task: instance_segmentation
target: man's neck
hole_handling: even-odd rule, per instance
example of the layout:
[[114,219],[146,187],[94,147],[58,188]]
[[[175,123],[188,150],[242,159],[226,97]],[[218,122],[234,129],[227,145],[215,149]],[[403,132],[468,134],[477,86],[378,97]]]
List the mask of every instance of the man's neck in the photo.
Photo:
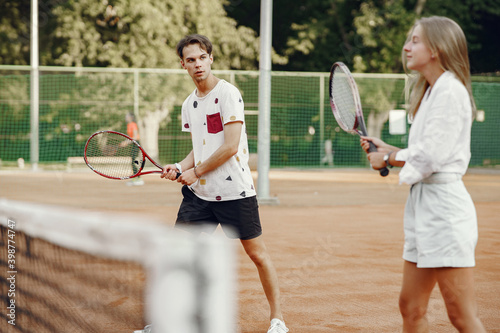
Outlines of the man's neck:
[[201,81],[194,81],[197,89],[196,95],[199,97],[203,97],[207,95],[217,84],[220,80],[220,79],[211,74],[205,80]]

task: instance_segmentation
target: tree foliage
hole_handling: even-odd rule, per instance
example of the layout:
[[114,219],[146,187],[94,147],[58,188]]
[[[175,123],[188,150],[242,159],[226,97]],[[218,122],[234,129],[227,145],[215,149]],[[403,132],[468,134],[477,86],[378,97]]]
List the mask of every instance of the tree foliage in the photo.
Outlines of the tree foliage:
[[30,42],[29,17],[24,14],[30,11],[30,5],[29,1],[1,1],[0,6],[0,64],[23,65],[29,63],[29,48]]
[[[116,67],[163,68],[179,68],[175,47],[178,41],[184,36],[191,33],[199,33],[209,36],[214,44],[214,53],[217,59],[213,68],[236,69],[256,69],[258,64],[258,39],[255,31],[239,24],[234,19],[227,16],[220,0],[175,0],[164,1],[142,0],[71,0],[67,1],[53,0],[39,4],[40,65]],[[30,0],[3,2],[0,8],[2,14],[0,22],[0,57],[2,64],[29,64],[29,42]]]
[[[39,2],[40,48],[41,65],[179,68],[174,45],[186,34],[197,32],[208,35],[214,43],[215,69],[257,69],[259,50],[258,33],[260,26],[260,0],[169,0],[163,1],[139,0],[49,0]],[[406,33],[416,19],[421,16],[442,15],[456,20],[463,28],[468,38],[472,73],[499,71],[497,33],[500,29],[500,2],[496,0],[433,0],[313,0],[303,1],[273,0],[273,62],[275,70],[326,71],[335,60],[343,61],[356,71],[371,72],[402,72],[400,52]],[[9,0],[0,2],[0,64],[29,64],[29,44],[30,0]]]
[[[400,55],[404,40],[409,29],[418,17],[436,15],[447,16],[457,21],[463,29],[469,42],[472,73],[496,72],[500,70],[498,59],[499,50],[497,33],[500,29],[500,2],[496,0],[465,0],[461,1],[449,0],[319,0],[297,1],[292,5],[289,0],[274,0],[273,19],[273,45],[277,53],[288,56],[288,63],[284,65],[274,65],[275,70],[328,71],[333,61],[342,61],[357,71],[368,72],[402,72]],[[235,18],[239,23],[259,31],[259,1],[251,0],[230,0],[226,6],[229,15]]]
[[395,72],[402,70],[401,54],[401,50],[406,38],[407,31],[410,28],[416,17],[415,13],[406,10],[403,5],[402,1],[385,1],[377,6],[374,2],[370,1],[361,4],[358,15],[354,18],[353,23],[357,33],[360,37],[359,51],[353,58],[353,65],[354,71],[361,72],[369,71],[384,72]]

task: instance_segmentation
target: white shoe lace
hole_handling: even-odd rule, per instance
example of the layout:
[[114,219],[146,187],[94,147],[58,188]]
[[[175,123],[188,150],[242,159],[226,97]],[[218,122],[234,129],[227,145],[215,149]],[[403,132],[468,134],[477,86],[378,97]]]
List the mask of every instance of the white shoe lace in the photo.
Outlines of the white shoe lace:
[[283,321],[279,320],[273,320],[271,323],[271,325],[268,331],[268,333],[287,333],[289,330],[286,326]]

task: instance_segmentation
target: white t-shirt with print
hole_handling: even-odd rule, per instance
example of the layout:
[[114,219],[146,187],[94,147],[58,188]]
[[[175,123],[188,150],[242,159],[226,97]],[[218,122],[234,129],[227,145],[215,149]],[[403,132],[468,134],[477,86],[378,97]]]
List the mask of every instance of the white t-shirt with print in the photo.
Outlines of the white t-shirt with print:
[[189,187],[200,198],[209,201],[224,201],[240,199],[256,195],[252,176],[248,165],[249,155],[246,128],[244,118],[244,104],[239,90],[233,85],[221,79],[214,88],[204,97],[198,97],[195,90],[187,97],[182,106],[182,131],[191,133],[195,165],[199,165],[211,156],[224,142],[224,125],[233,122],[242,122],[242,129],[237,153],[219,167],[205,174],[196,182]]

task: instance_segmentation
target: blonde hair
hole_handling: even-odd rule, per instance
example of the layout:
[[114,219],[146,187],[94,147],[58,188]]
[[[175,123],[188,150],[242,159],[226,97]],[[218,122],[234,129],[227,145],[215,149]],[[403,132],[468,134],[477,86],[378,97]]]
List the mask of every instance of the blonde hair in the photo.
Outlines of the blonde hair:
[[[418,19],[410,30],[405,44],[411,40],[411,36],[415,27],[419,25],[423,33],[422,40],[432,53],[436,55],[442,69],[453,73],[457,78],[466,88],[469,94],[472,110],[472,116],[474,117],[476,112],[476,108],[472,93],[469,62],[466,37],[458,24],[449,18],[436,16]],[[423,97],[429,85],[425,78],[419,72],[411,74],[411,89],[410,102],[408,111],[411,117],[415,116],[421,103]],[[406,53],[403,48],[402,55],[403,67],[408,74]]]

